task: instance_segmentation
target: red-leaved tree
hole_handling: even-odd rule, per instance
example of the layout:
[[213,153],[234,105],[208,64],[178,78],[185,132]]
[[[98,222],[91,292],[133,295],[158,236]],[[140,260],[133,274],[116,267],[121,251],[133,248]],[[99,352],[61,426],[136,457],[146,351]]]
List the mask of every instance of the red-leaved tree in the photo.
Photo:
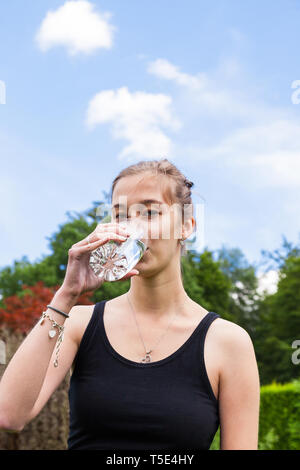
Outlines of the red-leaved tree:
[[[28,333],[34,326],[60,286],[50,287],[46,287],[41,280],[33,286],[22,285],[22,292],[19,296],[15,295],[4,299],[5,308],[0,308],[0,328],[7,328],[13,331],[18,331],[22,333]],[[90,298],[93,292],[86,292],[79,297],[76,304],[79,305],[89,305],[93,304]]]

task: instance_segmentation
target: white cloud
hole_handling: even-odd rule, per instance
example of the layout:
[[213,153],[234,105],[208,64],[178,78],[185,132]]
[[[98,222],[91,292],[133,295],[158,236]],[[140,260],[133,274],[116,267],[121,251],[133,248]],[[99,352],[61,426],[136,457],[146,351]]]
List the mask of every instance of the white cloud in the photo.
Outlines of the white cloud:
[[265,273],[260,273],[257,275],[258,279],[258,285],[257,292],[262,295],[263,293],[271,294],[275,293],[277,290],[277,288],[279,277],[278,271],[274,270],[270,270]]
[[180,72],[178,67],[172,64],[168,61],[164,59],[158,59],[148,64],[148,72],[160,78],[168,80],[173,80],[178,84],[184,86],[190,87],[196,89],[201,89],[205,86],[206,82],[206,78],[204,74],[198,75],[200,76],[195,76]]
[[[192,106],[197,108],[202,112],[219,117],[221,113],[226,113],[226,117],[233,116],[247,118],[257,112],[255,104],[249,101],[247,103],[244,96],[239,92],[238,87],[232,87],[233,81],[240,81],[240,71],[239,64],[233,58],[225,60],[223,59],[213,77],[205,73],[200,73],[193,75],[181,72],[179,68],[165,59],[160,58],[148,64],[147,72],[159,78],[173,82],[184,89],[189,94],[185,97],[192,102]],[[229,81],[229,87],[226,85]]]
[[104,48],[108,49],[112,47],[114,27],[109,22],[111,15],[110,13],[104,13],[96,12],[93,4],[85,0],[79,0],[77,1],[68,1],[63,5],[54,11],[48,11],[36,35],[36,40],[40,49],[44,52],[55,46],[65,46],[70,55],[75,55],[79,53],[89,54],[100,48]]
[[86,122],[89,128],[93,128],[97,125],[108,123],[112,125],[112,134],[115,139],[126,139],[129,143],[119,155],[119,160],[125,157],[134,158],[156,158],[168,155],[171,151],[171,141],[167,135],[161,130],[161,127],[177,131],[180,127],[180,122],[175,117],[171,108],[172,100],[169,96],[162,94],[152,94],[140,91],[131,93],[125,86],[117,90],[108,90],[100,92],[93,97],[88,106]]
[[282,119],[271,122],[239,129],[221,141],[218,145],[207,150],[206,155],[212,157],[218,158],[222,157],[228,165],[239,167],[247,167],[255,172],[256,179],[255,183],[260,185],[267,186],[285,187],[300,186],[300,124],[287,119]]
[[[253,186],[286,187],[296,187],[300,185],[300,120],[294,117],[288,109],[273,106],[258,98],[253,97],[252,93],[243,76],[241,67],[232,57],[221,62],[214,72],[207,74],[190,75],[182,72],[175,65],[164,59],[158,59],[148,64],[148,72],[164,80],[172,81],[184,91],[183,99],[177,92],[175,100],[176,104],[181,105],[180,115],[186,117],[184,123],[191,133],[192,126],[196,123],[195,132],[195,144],[190,139],[184,150],[186,155],[198,160],[222,161],[236,176],[245,174],[245,183]],[[204,144],[211,129],[213,129],[211,142]]]

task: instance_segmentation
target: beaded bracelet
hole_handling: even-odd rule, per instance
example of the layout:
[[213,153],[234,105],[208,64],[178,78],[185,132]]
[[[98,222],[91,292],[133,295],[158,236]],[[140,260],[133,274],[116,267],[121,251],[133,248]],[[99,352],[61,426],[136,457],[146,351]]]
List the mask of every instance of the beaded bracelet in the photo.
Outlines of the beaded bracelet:
[[55,368],[56,367],[58,366],[58,357],[60,346],[63,340],[64,332],[64,326],[60,325],[54,320],[44,311],[39,321],[39,324],[42,325],[45,319],[47,317],[52,324],[52,328],[49,330],[48,334],[51,339],[55,337],[57,333],[54,328],[58,328],[59,334],[57,339],[56,352],[55,359],[53,363]]

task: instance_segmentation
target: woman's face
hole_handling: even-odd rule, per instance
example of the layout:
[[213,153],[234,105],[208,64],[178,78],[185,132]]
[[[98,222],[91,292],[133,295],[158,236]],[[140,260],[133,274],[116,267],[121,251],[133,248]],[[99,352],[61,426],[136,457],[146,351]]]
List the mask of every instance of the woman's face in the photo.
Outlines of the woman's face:
[[112,222],[121,222],[124,218],[137,219],[143,223],[147,237],[147,242],[148,248],[144,255],[136,267],[142,273],[153,273],[159,271],[172,260],[174,261],[174,256],[180,258],[180,246],[179,241],[183,234],[183,221],[181,218],[181,209],[179,205],[168,203],[165,199],[161,190],[158,178],[142,175],[131,175],[122,178],[118,181],[113,192],[112,203]]

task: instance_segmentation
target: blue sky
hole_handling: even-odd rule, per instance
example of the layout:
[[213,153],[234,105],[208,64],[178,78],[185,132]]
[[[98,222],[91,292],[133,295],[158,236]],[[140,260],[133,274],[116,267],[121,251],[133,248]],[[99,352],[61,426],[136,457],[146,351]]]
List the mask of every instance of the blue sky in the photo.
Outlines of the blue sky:
[[292,101],[292,83],[300,79],[299,54],[300,0],[233,1],[170,0],[146,2],[138,0],[64,1],[14,0],[0,4],[0,79],[6,88],[5,104],[0,104],[1,212],[0,224],[1,266],[8,265],[25,255],[32,261],[49,252],[47,239],[66,219],[66,211],[84,211],[94,201],[102,198],[102,190],[109,191],[111,183],[119,171],[129,164],[143,159],[167,157],[195,184],[194,189],[205,198],[204,241],[209,248],[218,249],[223,245],[241,248],[250,262],[259,262],[261,249],[271,250],[280,246],[282,234],[295,243],[298,239],[300,204],[300,106]]

